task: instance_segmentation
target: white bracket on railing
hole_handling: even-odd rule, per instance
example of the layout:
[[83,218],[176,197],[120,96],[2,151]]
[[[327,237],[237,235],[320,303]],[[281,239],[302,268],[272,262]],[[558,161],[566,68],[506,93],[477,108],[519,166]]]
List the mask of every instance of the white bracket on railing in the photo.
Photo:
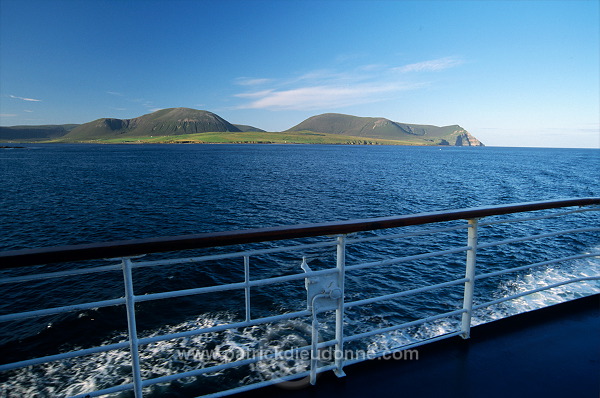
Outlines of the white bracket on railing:
[[[305,285],[307,292],[307,308],[315,313],[332,310],[336,310],[338,307],[338,301],[342,295],[342,291],[339,286],[338,275],[336,274],[326,274],[328,275],[323,275],[305,278]],[[304,256],[301,268],[308,273],[312,271],[308,265]]]
[[[311,357],[310,382],[313,386],[316,382],[318,362],[318,351],[319,327],[317,316],[319,312],[335,310],[339,310],[339,303],[343,296],[343,292],[339,285],[339,278],[337,274],[323,275],[305,278],[305,285],[307,292],[307,308],[312,312]],[[313,272],[306,261],[305,256],[300,267],[307,273]],[[344,372],[338,372],[341,376]]]

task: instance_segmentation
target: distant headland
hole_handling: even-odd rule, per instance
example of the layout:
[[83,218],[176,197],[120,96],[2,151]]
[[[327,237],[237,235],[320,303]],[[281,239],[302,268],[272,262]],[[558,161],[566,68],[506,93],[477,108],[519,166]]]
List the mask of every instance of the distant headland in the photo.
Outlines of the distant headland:
[[280,132],[268,132],[252,126],[231,123],[212,112],[187,108],[168,108],[131,119],[102,118],[83,124],[0,127],[0,142],[54,142],[77,143],[268,143],[333,144],[408,145],[483,146],[480,141],[458,125],[440,127],[429,125],[422,125],[399,123],[384,118],[366,117],[329,113],[313,116],[287,130]]

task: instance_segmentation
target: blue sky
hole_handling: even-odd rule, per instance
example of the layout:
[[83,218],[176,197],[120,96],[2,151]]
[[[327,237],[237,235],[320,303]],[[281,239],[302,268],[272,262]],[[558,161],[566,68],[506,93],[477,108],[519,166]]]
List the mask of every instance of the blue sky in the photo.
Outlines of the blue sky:
[[329,112],[388,118],[397,122],[440,125],[459,124],[489,146],[600,147],[600,14],[598,1],[272,1],[158,1],[0,0],[0,125],[82,123],[104,117],[131,118],[163,108],[182,107],[209,110],[233,123],[248,124],[271,131],[282,131],[313,115]]

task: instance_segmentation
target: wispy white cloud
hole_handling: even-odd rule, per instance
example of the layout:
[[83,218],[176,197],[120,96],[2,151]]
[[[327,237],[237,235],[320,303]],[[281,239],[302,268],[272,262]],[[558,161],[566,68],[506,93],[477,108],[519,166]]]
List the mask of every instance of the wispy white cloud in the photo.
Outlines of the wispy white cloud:
[[275,89],[268,89],[266,90],[243,93],[235,94],[236,97],[245,98],[256,98],[265,97],[272,93]]
[[31,113],[35,112],[32,110],[26,110],[28,109],[24,110],[24,112]]
[[413,72],[422,72],[439,71],[461,65],[464,62],[458,58],[450,57],[443,58],[419,62],[398,67],[392,68],[395,71],[404,73]]
[[410,72],[420,72],[439,71],[460,65],[462,61],[456,58],[448,57],[397,67],[392,67],[381,64],[370,64],[357,67],[351,70],[342,71],[323,69],[311,71],[297,76],[284,79],[276,79],[264,78],[259,79],[245,78],[236,79],[236,84],[249,86],[249,91],[234,94],[235,97],[248,100],[236,108],[243,109],[262,109],[281,110],[288,109],[295,110],[332,109],[354,105],[383,101],[400,96],[402,92],[418,89],[429,84],[425,81],[418,82],[413,78],[409,80],[403,73]]
[[1,115],[0,113],[0,117],[15,117],[19,115],[15,114],[12,114],[2,113]]
[[41,102],[41,100],[37,99],[21,97],[12,95],[9,95],[10,98],[17,99],[25,101],[34,102]]
[[122,97],[125,95],[121,93],[120,92],[112,91],[107,91],[106,93],[114,96],[118,96]]
[[308,110],[326,108],[334,108],[378,101],[382,100],[382,96],[406,90],[415,89],[414,85],[404,84],[406,85],[396,84],[383,85],[369,84],[360,84],[352,87],[346,86],[329,85],[304,87],[286,90],[281,90],[275,91],[269,90],[258,93],[242,94],[236,95],[239,97],[258,97],[253,101],[239,107],[241,108],[260,109],[277,109]]

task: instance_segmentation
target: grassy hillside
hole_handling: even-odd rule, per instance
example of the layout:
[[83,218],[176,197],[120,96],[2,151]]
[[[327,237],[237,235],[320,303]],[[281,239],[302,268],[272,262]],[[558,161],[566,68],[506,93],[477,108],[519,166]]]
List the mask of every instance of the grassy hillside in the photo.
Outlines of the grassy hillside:
[[46,140],[59,138],[65,135],[79,125],[75,124],[66,124],[64,125],[40,125],[0,127],[0,141],[14,141],[18,142]]
[[440,127],[436,126],[398,123],[384,118],[362,117],[340,114],[328,113],[311,117],[291,128],[287,131],[310,131],[331,134],[340,134],[360,137],[407,141],[415,144],[458,145],[476,145],[480,143],[461,127],[457,125]]
[[299,132],[211,132],[192,134],[186,134],[174,136],[123,137],[92,140],[85,142],[108,143],[215,143],[269,143],[292,144],[350,144],[373,145],[414,145],[414,143],[408,141],[377,139],[367,139],[363,137],[348,136],[335,134],[316,133],[308,131],[303,131]]
[[79,126],[63,137],[63,141],[80,141],[131,137],[168,136],[206,132],[223,131],[240,132],[238,128],[215,114],[211,112],[186,108],[170,108],[161,110],[132,119],[121,119],[103,118]]
[[246,125],[237,124],[233,124],[235,127],[239,129],[239,131],[244,132],[264,132],[266,131],[252,126]]

